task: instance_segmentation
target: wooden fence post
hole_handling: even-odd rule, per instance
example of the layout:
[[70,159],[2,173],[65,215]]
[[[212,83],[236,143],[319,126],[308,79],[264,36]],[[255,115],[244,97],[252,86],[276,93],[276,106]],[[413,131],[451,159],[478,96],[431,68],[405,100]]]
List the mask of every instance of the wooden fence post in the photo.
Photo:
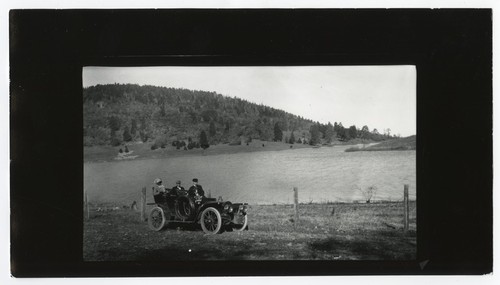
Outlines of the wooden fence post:
[[142,188],[141,203],[141,221],[146,221],[146,187],[144,187]]
[[409,228],[409,194],[408,192],[409,186],[410,185],[406,184],[404,186],[404,231],[407,232]]
[[294,194],[294,227],[296,228],[299,222],[298,204],[298,188],[296,187],[293,188]]
[[84,214],[86,219],[89,220],[90,218],[90,213],[88,199],[88,195],[86,191],[84,189]]

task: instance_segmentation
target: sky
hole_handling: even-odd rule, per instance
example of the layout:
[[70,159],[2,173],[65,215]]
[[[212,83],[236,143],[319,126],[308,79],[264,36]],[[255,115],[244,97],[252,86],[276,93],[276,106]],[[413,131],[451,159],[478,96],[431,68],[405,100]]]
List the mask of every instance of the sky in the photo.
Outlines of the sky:
[[359,128],[367,124],[371,132],[376,127],[381,134],[388,127],[394,135],[408,136],[416,134],[416,66],[399,65],[397,66],[332,66],[220,67],[183,67],[179,66],[157,67],[100,67],[96,66],[84,67],[82,77],[84,87],[100,84],[126,83],[191,89],[192,90],[214,91],[223,95],[242,98],[254,103],[266,105],[325,124],[329,122],[341,122],[344,127],[355,125]]

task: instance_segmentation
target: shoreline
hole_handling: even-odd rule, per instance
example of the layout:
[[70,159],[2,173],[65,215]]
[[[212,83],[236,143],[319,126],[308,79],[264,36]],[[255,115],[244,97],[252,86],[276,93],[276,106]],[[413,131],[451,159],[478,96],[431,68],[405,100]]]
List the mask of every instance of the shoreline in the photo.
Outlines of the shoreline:
[[126,144],[130,151],[128,155],[119,153],[119,149],[122,149],[126,146],[111,147],[113,146],[98,146],[84,147],[83,152],[83,163],[117,162],[131,160],[156,159],[175,157],[189,157],[245,153],[271,151],[277,151],[301,149],[313,149],[325,147],[333,147],[358,145],[360,142],[354,142],[350,144],[341,143],[319,146],[313,146],[306,144],[295,144],[291,145],[280,142],[272,142],[253,140],[248,146],[244,144],[240,145],[219,144],[211,146],[205,150],[199,149],[193,149],[189,150],[177,149],[170,145],[162,149],[151,150],[150,148],[152,143],[140,143]]

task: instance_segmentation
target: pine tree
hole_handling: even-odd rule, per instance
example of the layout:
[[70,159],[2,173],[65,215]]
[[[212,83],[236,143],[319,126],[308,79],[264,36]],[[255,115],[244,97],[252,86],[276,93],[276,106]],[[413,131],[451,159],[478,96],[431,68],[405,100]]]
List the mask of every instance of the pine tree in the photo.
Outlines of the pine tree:
[[160,113],[161,117],[165,117],[166,115],[165,105],[164,107],[163,103],[160,107]]
[[212,137],[216,135],[216,129],[214,121],[213,120],[210,122],[209,129],[209,136]]
[[144,131],[140,131],[139,134],[142,141],[143,142],[147,142],[148,138],[149,138],[148,134]]
[[325,138],[328,143],[331,143],[333,139],[334,135],[334,126],[329,122],[326,127],[325,134]]
[[369,129],[367,125],[364,125],[361,130],[361,136],[364,140],[365,139],[369,138],[370,134],[370,133]]
[[274,141],[282,141],[283,137],[283,133],[280,127],[278,122],[276,122],[274,128]]
[[132,119],[131,124],[130,134],[133,136],[135,136],[137,132],[137,123],[135,119]]
[[112,116],[113,117],[109,117],[108,120],[109,127],[112,133],[119,130],[121,126],[121,122],[119,118],[118,117]]
[[350,126],[348,130],[349,136],[349,137],[353,139],[357,138],[357,129],[355,125],[351,126]]
[[110,141],[112,146],[118,146],[122,143],[121,142],[116,136],[116,134],[113,130],[111,133],[111,141]]
[[291,135],[290,136],[289,142],[290,144],[294,144],[295,142],[294,132],[292,131]]
[[319,127],[317,124],[315,124],[310,127],[311,138],[309,142],[310,145],[315,145],[320,143],[320,134]]
[[132,137],[129,131],[129,130],[128,126],[126,126],[123,133],[123,140],[127,142],[131,141],[132,139]]
[[201,130],[200,137],[200,146],[204,149],[208,148],[209,147],[209,143],[207,137],[207,136],[204,130],[202,132]]

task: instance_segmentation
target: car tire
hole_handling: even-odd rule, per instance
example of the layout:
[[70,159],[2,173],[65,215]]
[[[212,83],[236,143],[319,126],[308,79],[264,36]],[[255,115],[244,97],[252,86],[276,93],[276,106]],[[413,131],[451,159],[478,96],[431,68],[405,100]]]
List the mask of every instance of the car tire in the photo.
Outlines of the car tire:
[[235,224],[234,228],[233,226],[233,231],[237,231],[239,232],[243,231],[247,228],[248,222],[248,216],[246,215],[244,215],[243,220],[244,221],[243,224]]
[[167,221],[166,217],[170,218],[170,214],[168,210],[164,210],[160,207],[154,207],[150,212],[148,218],[148,224],[150,228],[151,229],[155,231],[159,231],[163,229],[167,223]]
[[202,213],[200,217],[200,222],[202,230],[207,234],[216,234],[220,232],[221,232],[222,226],[222,218],[220,212],[216,209],[212,207],[207,207]]

